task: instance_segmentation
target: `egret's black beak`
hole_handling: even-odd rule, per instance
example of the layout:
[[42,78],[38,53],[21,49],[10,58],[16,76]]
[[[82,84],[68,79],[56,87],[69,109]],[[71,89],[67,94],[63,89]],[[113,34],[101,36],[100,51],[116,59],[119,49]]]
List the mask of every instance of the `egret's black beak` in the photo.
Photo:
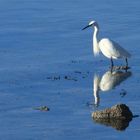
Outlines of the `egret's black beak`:
[[88,25],[81,30],[84,30],[92,25]]

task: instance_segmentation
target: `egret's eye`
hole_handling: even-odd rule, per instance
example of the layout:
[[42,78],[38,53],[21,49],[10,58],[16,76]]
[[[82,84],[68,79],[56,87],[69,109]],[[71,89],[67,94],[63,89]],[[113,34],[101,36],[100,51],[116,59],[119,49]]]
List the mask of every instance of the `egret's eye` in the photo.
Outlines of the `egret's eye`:
[[99,27],[99,26],[97,22],[94,22],[94,27],[95,25],[98,29]]
[[93,25],[95,22],[96,21],[91,21],[90,23],[89,21],[89,26]]

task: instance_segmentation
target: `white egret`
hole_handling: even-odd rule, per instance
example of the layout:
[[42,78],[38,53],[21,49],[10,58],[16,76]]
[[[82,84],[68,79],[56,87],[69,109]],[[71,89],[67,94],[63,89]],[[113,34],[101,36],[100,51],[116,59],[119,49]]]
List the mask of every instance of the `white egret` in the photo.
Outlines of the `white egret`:
[[83,30],[89,27],[93,27],[94,31],[93,36],[93,51],[95,56],[101,51],[103,54],[105,56],[111,60],[111,67],[113,67],[114,66],[113,61],[113,59],[117,59],[124,58],[126,62],[126,67],[128,67],[128,61],[127,59],[131,57],[130,53],[128,52],[117,43],[115,41],[111,40],[108,38],[104,38],[99,41],[98,42],[97,36],[99,31],[99,27],[97,22],[95,21],[91,21],[87,26],[82,29]]

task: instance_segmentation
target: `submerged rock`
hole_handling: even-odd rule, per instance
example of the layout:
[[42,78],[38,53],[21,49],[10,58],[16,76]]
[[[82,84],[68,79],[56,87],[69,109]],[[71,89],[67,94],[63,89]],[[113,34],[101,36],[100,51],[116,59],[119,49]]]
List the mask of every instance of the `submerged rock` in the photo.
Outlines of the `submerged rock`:
[[46,106],[42,106],[38,107],[33,108],[36,110],[45,111],[49,111],[50,109]]
[[112,127],[117,129],[118,130],[123,130],[127,127],[128,127],[130,121],[132,120],[133,116],[132,112],[130,111],[129,107],[124,104],[120,104],[116,105],[110,108],[104,110],[98,111],[92,113],[93,120],[98,123],[103,124],[108,126],[112,126]]

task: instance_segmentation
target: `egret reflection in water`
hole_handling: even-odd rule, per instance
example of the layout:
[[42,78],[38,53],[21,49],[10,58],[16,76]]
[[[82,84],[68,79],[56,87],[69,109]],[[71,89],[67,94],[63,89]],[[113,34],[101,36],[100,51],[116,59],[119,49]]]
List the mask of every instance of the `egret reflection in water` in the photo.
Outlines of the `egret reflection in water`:
[[95,99],[94,103],[97,107],[99,105],[100,101],[99,91],[104,91],[102,92],[108,91],[114,88],[122,82],[126,80],[126,79],[132,75],[132,73],[130,72],[116,71],[110,72],[112,71],[107,71],[101,78],[99,75],[95,74],[93,78],[93,94]]

